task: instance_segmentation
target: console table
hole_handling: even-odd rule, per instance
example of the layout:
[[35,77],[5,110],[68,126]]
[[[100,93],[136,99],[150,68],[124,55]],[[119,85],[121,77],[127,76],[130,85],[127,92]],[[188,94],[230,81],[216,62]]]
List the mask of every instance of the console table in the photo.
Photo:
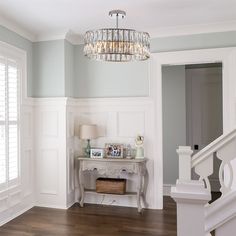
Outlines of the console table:
[[[146,158],[142,159],[130,159],[100,158],[100,159],[81,157],[76,158],[79,162],[79,173],[78,178],[80,192],[79,201],[81,208],[84,204],[84,200],[85,192],[91,192],[91,190],[86,190],[84,184],[84,171],[91,171],[89,172],[97,171],[98,174],[102,176],[119,178],[122,172],[125,172],[131,174],[135,174],[138,176],[136,185],[137,187],[137,192],[133,193],[127,193],[123,196],[130,195],[137,195],[137,202],[138,212],[141,212],[142,206],[141,199],[145,208],[148,205],[145,198],[147,185],[147,173],[146,164],[147,160]],[[96,193],[99,194],[105,194],[103,193]]]

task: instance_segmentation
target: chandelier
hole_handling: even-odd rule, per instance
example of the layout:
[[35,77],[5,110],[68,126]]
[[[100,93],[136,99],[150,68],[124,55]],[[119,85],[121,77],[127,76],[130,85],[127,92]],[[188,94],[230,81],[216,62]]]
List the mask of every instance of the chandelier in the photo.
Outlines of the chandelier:
[[150,56],[150,37],[148,33],[144,32],[139,32],[135,30],[131,29],[124,29],[118,28],[118,23],[119,19],[124,19],[126,12],[119,10],[114,10],[109,12],[109,16],[116,19],[116,28],[105,28],[86,32],[84,38],[84,55],[90,59],[102,61],[121,62],[134,61],[138,61],[147,60]]

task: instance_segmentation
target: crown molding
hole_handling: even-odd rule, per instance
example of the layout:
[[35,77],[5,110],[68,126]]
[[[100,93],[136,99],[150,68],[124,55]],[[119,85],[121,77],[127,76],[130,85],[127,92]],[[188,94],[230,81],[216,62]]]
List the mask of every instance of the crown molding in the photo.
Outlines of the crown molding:
[[66,35],[65,38],[65,39],[71,43],[71,44],[75,45],[79,45],[84,43],[84,40],[83,35],[74,33],[73,31],[69,30]]
[[68,31],[61,31],[61,32],[45,33],[40,34],[36,36],[34,42],[50,41],[56,40],[60,40],[65,39],[67,32]]
[[0,15],[0,21],[2,26],[14,32],[20,36],[26,39],[27,39],[32,42],[35,40],[35,35],[26,30],[18,24]]
[[[236,31],[236,21],[231,21],[233,22],[226,22],[207,24],[186,25],[182,26],[172,27],[159,28],[146,30],[145,31],[149,32],[151,39],[157,38],[170,37],[188,35],[204,34],[208,33],[227,32],[232,31]],[[65,39],[74,45],[78,45],[83,44],[83,36],[80,34],[74,33],[74,32],[70,30],[65,33],[60,35],[45,35],[38,38],[37,37],[37,41],[44,41],[61,39]]]
[[74,33],[72,30],[67,30],[69,31],[64,31],[52,34],[43,34],[39,35],[36,37],[34,42],[52,41],[55,40],[66,40],[72,44],[75,45],[83,44],[83,36],[82,36],[79,34]]
[[[185,26],[167,27],[159,28],[145,29],[145,31],[149,32],[151,39],[156,38],[170,37],[177,36],[190,35],[210,33],[236,31],[236,21],[229,22],[222,22],[207,24],[183,25]],[[69,42],[74,45],[78,45],[83,44],[83,35],[76,33],[71,30],[66,30],[59,32],[48,33],[44,33],[37,35],[35,35],[26,30],[18,24],[0,15],[0,21],[2,26],[16,33],[22,37],[34,42],[49,41],[65,39]]]
[[170,37],[175,36],[190,35],[201,34],[212,33],[223,32],[236,31],[236,21],[232,21],[230,22],[223,22],[207,24],[202,24],[188,25],[172,27],[168,27],[156,29],[152,29],[146,30],[150,34],[151,38],[155,38]]

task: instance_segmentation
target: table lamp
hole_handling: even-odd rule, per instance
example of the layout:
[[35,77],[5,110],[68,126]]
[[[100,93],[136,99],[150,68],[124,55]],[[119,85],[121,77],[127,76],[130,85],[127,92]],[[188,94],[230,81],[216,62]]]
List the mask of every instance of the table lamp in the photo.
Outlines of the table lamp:
[[85,155],[88,157],[90,157],[90,151],[91,147],[90,144],[90,140],[98,137],[97,126],[92,124],[90,125],[81,125],[79,129],[79,135],[80,139],[87,140],[87,147],[85,149]]

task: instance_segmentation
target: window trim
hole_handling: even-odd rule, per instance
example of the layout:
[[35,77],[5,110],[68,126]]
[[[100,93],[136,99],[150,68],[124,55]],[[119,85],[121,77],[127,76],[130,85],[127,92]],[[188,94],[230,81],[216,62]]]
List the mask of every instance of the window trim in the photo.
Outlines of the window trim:
[[[14,59],[12,60],[16,61],[18,75],[17,76],[18,82],[17,87],[18,85],[18,102],[17,107],[18,119],[14,122],[17,124],[18,134],[18,168],[18,177],[12,180],[9,180],[9,177],[7,173],[7,181],[4,183],[0,184],[0,192],[7,191],[17,186],[21,185],[21,180],[22,176],[21,169],[21,165],[22,159],[21,161],[22,153],[22,129],[21,131],[22,123],[22,106],[25,102],[26,104],[27,96],[27,65],[26,60],[27,62],[27,56],[26,52],[16,47],[6,43],[0,41],[0,57],[6,58],[10,61],[9,59]],[[6,120],[3,124],[10,121]],[[8,65],[8,62],[5,64]],[[6,168],[8,169],[8,165]],[[9,157],[8,155],[7,160]],[[8,139],[8,137],[5,138]]]

